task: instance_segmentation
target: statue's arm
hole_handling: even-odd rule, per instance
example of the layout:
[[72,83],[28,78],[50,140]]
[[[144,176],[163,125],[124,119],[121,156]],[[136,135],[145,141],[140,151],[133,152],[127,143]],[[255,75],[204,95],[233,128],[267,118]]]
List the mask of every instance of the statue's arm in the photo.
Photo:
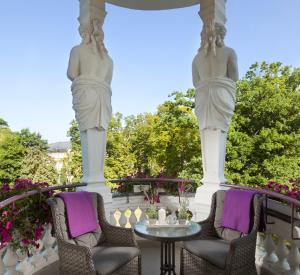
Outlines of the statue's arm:
[[79,76],[79,58],[78,53],[74,47],[71,51],[70,55],[68,68],[67,73],[68,78],[72,81]]
[[200,78],[199,72],[197,67],[196,64],[196,57],[195,57],[192,63],[192,72],[193,84],[195,88],[197,87],[201,79]]
[[229,55],[229,57],[227,67],[227,77],[231,79],[236,82],[239,78],[238,65],[237,56],[234,50],[232,48]]

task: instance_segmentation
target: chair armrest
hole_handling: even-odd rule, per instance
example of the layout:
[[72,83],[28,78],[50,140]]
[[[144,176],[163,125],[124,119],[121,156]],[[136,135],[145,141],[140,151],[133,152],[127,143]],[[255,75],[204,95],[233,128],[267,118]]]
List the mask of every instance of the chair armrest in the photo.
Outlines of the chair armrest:
[[248,235],[237,239],[232,240],[230,244],[230,251],[228,255],[226,263],[227,265],[231,265],[231,269],[239,269],[244,266],[248,265],[251,258],[252,256],[252,260],[255,261],[256,242],[257,236],[257,232],[258,231],[254,230]]
[[91,250],[87,247],[73,244],[65,241],[59,238],[57,239],[58,245],[59,260],[60,266],[60,270],[61,274],[67,273],[68,274],[74,273],[75,274],[87,274],[96,275],[96,273],[92,258]]
[[106,224],[101,224],[101,228],[103,232],[105,239],[108,244],[120,246],[136,247],[138,246],[135,237],[133,230],[134,229],[129,228],[125,228],[114,226],[108,223],[104,223]]

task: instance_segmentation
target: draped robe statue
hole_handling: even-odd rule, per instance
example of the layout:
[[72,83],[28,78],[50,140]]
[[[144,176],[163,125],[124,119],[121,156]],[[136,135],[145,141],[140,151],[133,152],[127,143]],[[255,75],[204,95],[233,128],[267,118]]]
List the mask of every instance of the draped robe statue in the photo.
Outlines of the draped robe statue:
[[91,25],[80,26],[79,31],[82,38],[82,43],[71,50],[67,75],[72,82],[73,108],[75,112],[75,116],[79,126],[81,140],[83,169],[83,176],[80,182],[87,183],[100,183],[105,181],[104,176],[104,162],[106,151],[106,132],[112,115],[111,98],[111,90],[110,86],[112,78],[113,64],[112,60],[108,55],[103,43],[103,34],[102,29],[97,29],[97,23],[95,20]]
[[200,132],[202,153],[203,172],[204,176],[202,180],[203,183],[214,183],[219,184],[227,181],[224,176],[224,168],[226,149],[226,140],[228,128],[234,111],[235,104],[236,82],[238,78],[237,58],[234,50],[225,46],[223,41],[226,31],[223,25],[216,23],[212,26],[204,26],[201,36],[202,43],[198,53],[195,57],[192,64],[193,76],[193,84],[196,90],[195,101],[195,113],[197,117]]

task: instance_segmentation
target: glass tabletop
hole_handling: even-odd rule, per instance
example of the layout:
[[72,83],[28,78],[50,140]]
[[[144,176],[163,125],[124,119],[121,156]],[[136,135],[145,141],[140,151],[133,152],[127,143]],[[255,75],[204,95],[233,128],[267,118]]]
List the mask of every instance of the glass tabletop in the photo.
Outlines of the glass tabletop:
[[182,241],[190,239],[201,231],[201,226],[197,223],[191,221],[188,227],[160,227],[150,228],[146,220],[138,222],[134,227],[134,230],[136,234],[147,239],[160,241]]

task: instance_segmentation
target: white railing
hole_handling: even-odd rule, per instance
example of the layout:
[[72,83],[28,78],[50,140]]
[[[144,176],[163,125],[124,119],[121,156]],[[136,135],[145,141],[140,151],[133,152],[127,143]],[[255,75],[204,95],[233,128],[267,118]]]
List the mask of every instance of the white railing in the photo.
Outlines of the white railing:
[[[300,238],[300,229],[299,224],[295,223],[293,239],[291,235],[291,223],[287,220],[276,217],[276,212],[275,215],[269,216],[267,217],[268,223],[266,232],[258,234],[257,243],[256,259],[257,265],[261,266],[276,275],[300,275],[300,252],[299,254],[300,240],[294,239],[295,238]],[[291,210],[290,206],[274,201],[269,200],[268,207],[269,208],[278,212],[286,215],[286,217],[290,216]]]
[[[150,206],[144,199],[144,195],[134,195],[136,196],[124,197],[118,197],[113,199],[113,203],[111,208],[112,210],[110,213],[110,223],[115,225],[128,228],[132,228],[135,223],[145,218],[145,210]],[[162,207],[167,208],[171,210],[176,210],[179,206],[179,200],[178,196],[161,195],[160,199],[160,203],[157,204],[158,207]],[[189,200],[190,208],[193,213],[194,220],[196,220],[197,214],[197,209],[194,204],[194,197],[190,197]]]
[[[300,275],[300,255],[299,250],[300,244],[300,240],[296,240],[291,237],[291,224],[286,220],[272,216],[268,216],[267,232],[263,233],[259,233],[257,239],[256,263],[275,275]],[[32,274],[58,260],[57,247],[55,239],[51,234],[51,225],[48,225],[45,229],[43,237],[39,243],[39,248],[32,251],[32,256],[29,257],[19,252],[15,252],[9,247],[0,250],[0,274],[11,275],[18,275],[22,274],[27,275]],[[137,222],[145,217],[145,210],[148,205],[144,200],[144,196],[140,196],[120,197],[114,198],[111,209],[115,209],[110,212],[110,222],[114,225],[130,228]],[[160,206],[175,209],[179,206],[179,202],[178,197],[172,196],[162,196]],[[291,212],[289,206],[279,203],[269,203],[268,207],[282,213],[287,214]],[[189,198],[190,206],[195,218],[197,216],[196,205],[193,198]],[[300,224],[295,223],[294,230],[294,238],[300,238]],[[197,218],[193,219],[197,222]]]
[[38,242],[40,247],[31,251],[32,255],[28,257],[28,255],[20,252],[19,250],[15,251],[9,246],[0,250],[0,274],[9,275],[30,275],[53,263],[58,260],[58,256],[56,242],[55,238],[51,234],[51,224],[48,224],[45,228],[44,233],[42,239]]

